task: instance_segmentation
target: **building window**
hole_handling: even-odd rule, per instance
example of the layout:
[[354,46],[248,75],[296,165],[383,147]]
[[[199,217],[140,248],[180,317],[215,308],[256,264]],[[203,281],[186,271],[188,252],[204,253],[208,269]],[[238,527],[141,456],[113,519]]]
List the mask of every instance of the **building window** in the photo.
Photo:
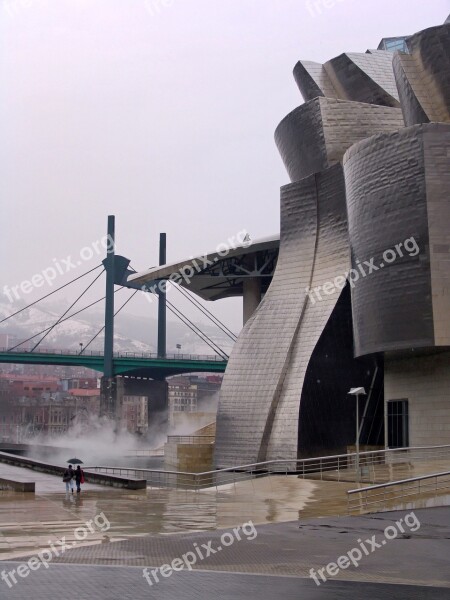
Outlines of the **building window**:
[[388,448],[399,448],[409,446],[409,419],[408,400],[392,400],[387,402],[387,414],[388,436]]

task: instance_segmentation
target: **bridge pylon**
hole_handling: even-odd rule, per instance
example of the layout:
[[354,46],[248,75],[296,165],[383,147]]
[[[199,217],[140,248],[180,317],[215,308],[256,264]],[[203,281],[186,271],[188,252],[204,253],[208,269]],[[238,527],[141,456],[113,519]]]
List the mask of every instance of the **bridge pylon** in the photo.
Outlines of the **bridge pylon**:
[[115,272],[115,216],[109,214],[107,228],[107,255],[103,263],[106,273],[105,312],[104,357],[104,361],[103,376],[101,380],[100,407],[100,417],[105,416],[119,425],[121,418],[121,412],[123,397],[123,379],[115,377],[113,357],[114,331],[114,294]]

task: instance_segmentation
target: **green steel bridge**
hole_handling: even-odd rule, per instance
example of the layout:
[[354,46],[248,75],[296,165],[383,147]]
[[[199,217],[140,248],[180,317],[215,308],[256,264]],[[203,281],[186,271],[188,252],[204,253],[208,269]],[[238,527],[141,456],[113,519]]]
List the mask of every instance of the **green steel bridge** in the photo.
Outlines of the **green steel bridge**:
[[[113,352],[113,371],[115,375],[146,378],[160,380],[177,374],[198,372],[219,373],[224,373],[228,362],[220,356],[178,354],[167,355],[162,359],[157,354],[129,352]],[[86,367],[100,372],[104,372],[104,353],[95,351],[81,353],[71,350],[51,350],[37,349],[32,352],[0,349],[0,363],[72,366]]]
[[[101,271],[54,324],[33,335],[10,348],[0,348],[0,363],[38,365],[75,366],[88,368],[102,373],[102,384],[106,385],[105,390],[111,390],[115,386],[111,382],[117,376],[158,380],[162,381],[173,375],[192,373],[225,373],[229,356],[187,316],[166,298],[166,289],[161,284],[161,280],[144,285],[129,283],[127,278],[136,272],[129,268],[130,260],[115,254],[115,217],[109,214],[107,237],[109,241],[105,259],[99,265],[49,293],[27,306],[23,307],[2,319],[1,324],[63,288],[103,267]],[[157,353],[114,352],[114,318],[138,291],[155,294],[158,298],[158,334]],[[105,299],[105,316],[103,326],[86,345],[80,343],[81,351],[68,350],[45,349],[40,345],[55,327]],[[214,355],[167,354],[166,347],[166,307],[217,354]],[[105,296],[66,316],[76,304],[101,276],[104,271],[106,275],[106,283]],[[182,290],[184,296],[228,336],[232,341],[236,341],[236,336],[202,305],[198,306],[198,301]],[[133,294],[115,311],[114,298],[118,287],[133,289]],[[88,351],[87,347],[104,331],[104,351]],[[166,233],[161,233],[160,238],[160,249],[159,263],[164,266],[166,257]],[[112,392],[108,391],[104,394],[109,396],[109,409],[113,409]],[[27,351],[22,348],[25,343],[30,343],[31,350]],[[153,288],[153,283],[158,284],[157,292]]]

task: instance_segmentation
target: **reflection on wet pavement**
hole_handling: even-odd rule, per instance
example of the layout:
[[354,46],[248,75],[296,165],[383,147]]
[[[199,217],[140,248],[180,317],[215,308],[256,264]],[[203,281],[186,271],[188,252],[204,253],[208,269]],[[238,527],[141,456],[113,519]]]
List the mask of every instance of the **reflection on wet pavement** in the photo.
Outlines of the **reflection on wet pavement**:
[[[287,476],[282,475],[244,481],[199,491],[153,488],[135,491],[85,484],[81,494],[66,494],[60,477],[49,475],[1,464],[0,473],[27,475],[36,482],[36,494],[8,492],[0,492],[0,559],[4,560],[32,554],[65,536],[67,543],[79,546],[97,544],[155,534],[171,534],[233,527],[250,520],[257,524],[284,522],[323,516],[347,514],[347,490],[356,487],[354,481],[344,482],[303,479],[295,475]],[[82,527],[102,512],[111,524],[108,531],[91,530],[85,540],[80,541],[75,538],[76,527]],[[410,465],[389,466],[391,474],[398,478],[410,471]],[[421,501],[424,506],[449,503],[448,496],[444,502],[440,497],[437,503],[431,498]],[[406,502],[402,507],[409,508]]]
[[[293,477],[277,476],[200,491],[173,490],[149,488],[145,490],[134,491],[96,486],[85,487],[80,496],[60,492],[62,484],[50,475],[41,475],[41,488],[48,486],[50,490],[29,494],[6,492],[0,493],[0,558],[5,559],[31,553],[64,536],[68,543],[75,543],[74,530],[103,512],[111,525],[108,531],[91,533],[81,545],[96,543],[158,533],[169,534],[184,532],[212,530],[238,525],[251,519],[255,523],[270,523],[297,520],[304,509],[310,515],[312,505],[330,498],[331,487],[345,498],[346,485],[329,482],[312,482]],[[337,511],[333,505],[333,515]],[[55,485],[59,491],[54,493]]]

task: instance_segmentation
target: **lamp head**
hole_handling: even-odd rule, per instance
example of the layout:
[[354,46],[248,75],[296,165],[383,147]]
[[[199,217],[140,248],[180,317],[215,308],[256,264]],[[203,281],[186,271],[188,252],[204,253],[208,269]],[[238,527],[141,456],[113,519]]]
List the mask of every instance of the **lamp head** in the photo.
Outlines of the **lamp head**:
[[347,393],[350,395],[358,396],[359,395],[365,395],[366,393],[364,387],[359,387],[355,388],[351,388],[349,392]]

